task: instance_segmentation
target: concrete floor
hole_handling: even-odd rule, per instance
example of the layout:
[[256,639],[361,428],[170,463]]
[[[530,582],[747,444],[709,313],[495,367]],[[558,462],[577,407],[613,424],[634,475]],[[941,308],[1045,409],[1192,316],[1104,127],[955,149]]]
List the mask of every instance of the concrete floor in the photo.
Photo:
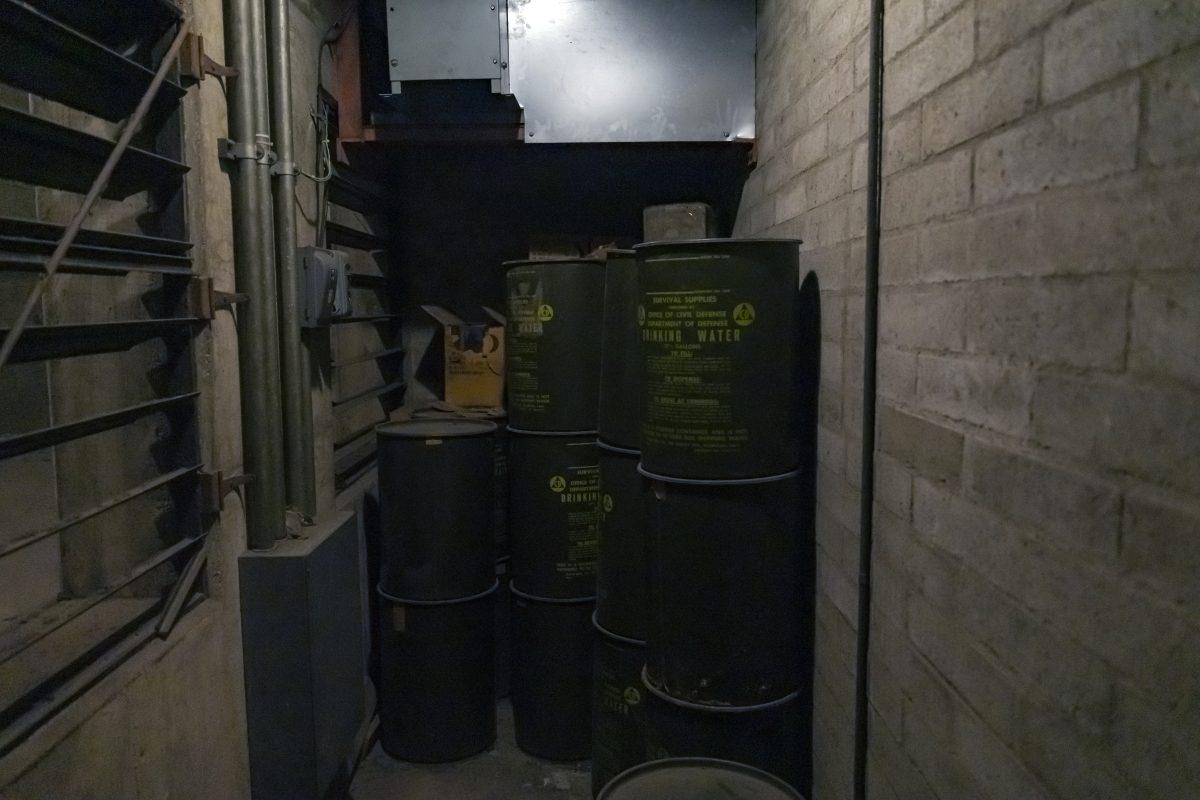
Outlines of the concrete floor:
[[462,761],[443,765],[419,765],[394,760],[377,745],[360,767],[352,784],[350,794],[353,800],[524,800],[528,798],[553,798],[557,800],[591,800],[589,762],[557,763],[538,760],[521,752],[515,745],[511,704],[505,699],[499,704],[497,712],[497,741],[492,750]]

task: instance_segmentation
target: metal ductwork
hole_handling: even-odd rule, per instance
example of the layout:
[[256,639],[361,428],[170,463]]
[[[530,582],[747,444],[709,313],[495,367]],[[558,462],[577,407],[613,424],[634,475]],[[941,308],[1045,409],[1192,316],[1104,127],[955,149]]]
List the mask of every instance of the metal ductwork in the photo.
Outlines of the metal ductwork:
[[387,18],[392,106],[402,106],[406,83],[441,81],[489,81],[493,94],[512,94],[523,109],[526,143],[693,142],[750,140],[755,137],[755,84],[756,12],[754,0],[610,0],[601,3],[570,0],[389,0]]

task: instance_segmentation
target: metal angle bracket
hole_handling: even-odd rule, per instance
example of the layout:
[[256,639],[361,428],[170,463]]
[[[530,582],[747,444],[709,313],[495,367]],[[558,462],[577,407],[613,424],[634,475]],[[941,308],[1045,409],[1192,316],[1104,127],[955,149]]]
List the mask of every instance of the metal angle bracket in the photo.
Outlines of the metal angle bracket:
[[206,76],[211,75],[220,78],[233,78],[239,76],[239,69],[223,65],[210,58],[205,52],[203,36],[190,32],[186,35],[180,50],[179,72],[182,77],[198,82],[204,80]]
[[229,292],[215,289],[213,279],[209,277],[194,277],[189,286],[188,304],[190,315],[199,319],[212,320],[215,316],[216,311],[230,308],[235,304],[249,301],[249,295],[245,293]]
[[205,53],[203,36],[190,32],[186,35],[180,50],[179,70],[181,77],[197,82],[202,81],[209,75],[219,78],[236,78],[239,74],[239,69],[217,63]]
[[210,471],[202,470],[198,474],[201,493],[205,509],[214,516],[224,510],[224,498],[239,488],[253,482],[253,475],[239,474],[226,476],[222,470]]

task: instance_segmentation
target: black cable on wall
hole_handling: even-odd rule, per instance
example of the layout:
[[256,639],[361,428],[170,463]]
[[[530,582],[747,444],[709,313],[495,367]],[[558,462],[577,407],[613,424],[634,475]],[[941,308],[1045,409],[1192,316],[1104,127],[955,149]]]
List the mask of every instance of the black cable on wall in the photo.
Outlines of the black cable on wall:
[[869,662],[875,454],[876,433],[877,359],[882,178],[884,0],[871,0],[868,141],[868,165],[864,309],[863,394],[860,529],[856,664],[854,756],[853,761],[853,792],[856,800],[864,800],[867,795],[867,771],[869,732]]

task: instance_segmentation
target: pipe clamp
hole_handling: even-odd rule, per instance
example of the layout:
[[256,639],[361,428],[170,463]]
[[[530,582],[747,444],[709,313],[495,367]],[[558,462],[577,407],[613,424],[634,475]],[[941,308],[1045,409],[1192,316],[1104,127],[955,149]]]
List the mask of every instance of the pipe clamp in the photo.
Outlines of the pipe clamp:
[[245,143],[226,138],[218,139],[218,157],[224,160],[236,161],[243,160],[252,160],[261,165],[270,166],[277,162],[278,158],[269,139],[261,135],[255,143]]

